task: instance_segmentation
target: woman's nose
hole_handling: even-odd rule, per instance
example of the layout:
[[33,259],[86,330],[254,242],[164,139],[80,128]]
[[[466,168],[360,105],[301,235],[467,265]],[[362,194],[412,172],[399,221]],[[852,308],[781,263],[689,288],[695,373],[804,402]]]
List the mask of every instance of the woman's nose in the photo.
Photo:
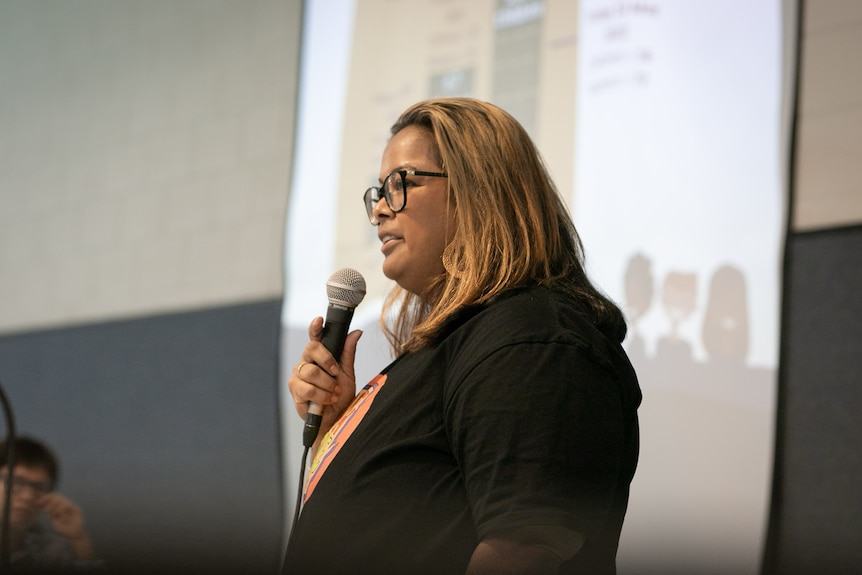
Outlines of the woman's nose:
[[373,215],[379,223],[383,217],[389,218],[393,213],[389,207],[384,197],[381,196],[374,206],[372,211]]

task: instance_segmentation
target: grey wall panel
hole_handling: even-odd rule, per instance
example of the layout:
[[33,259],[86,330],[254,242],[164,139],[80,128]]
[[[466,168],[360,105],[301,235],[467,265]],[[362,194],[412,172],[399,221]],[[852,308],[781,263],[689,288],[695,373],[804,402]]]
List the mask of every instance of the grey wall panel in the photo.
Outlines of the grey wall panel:
[[62,462],[60,490],[82,506],[98,552],[121,573],[181,572],[272,573],[280,559],[282,515],[281,466],[277,414],[278,335],[281,300],[194,312],[11,336],[0,338],[0,379],[13,405],[19,433],[40,436],[56,450]]

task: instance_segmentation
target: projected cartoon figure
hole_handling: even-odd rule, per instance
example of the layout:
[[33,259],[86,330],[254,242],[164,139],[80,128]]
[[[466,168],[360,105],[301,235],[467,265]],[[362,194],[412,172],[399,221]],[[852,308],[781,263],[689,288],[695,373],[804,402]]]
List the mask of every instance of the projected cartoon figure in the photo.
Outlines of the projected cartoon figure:
[[662,305],[671,322],[671,330],[669,335],[661,338],[658,342],[657,349],[657,357],[664,360],[683,361],[690,361],[692,357],[691,345],[679,336],[679,325],[695,311],[697,291],[697,276],[693,273],[669,272],[665,278],[662,289]]
[[651,306],[654,295],[654,280],[651,269],[652,262],[645,256],[639,253],[632,256],[629,260],[625,275],[624,283],[626,303],[626,310],[631,332],[628,337],[628,352],[633,363],[638,364],[642,359],[646,359],[646,349],[644,340],[639,331],[638,321],[645,315]]
[[749,324],[746,280],[741,270],[731,265],[723,265],[714,272],[710,282],[708,300],[702,330],[703,345],[711,361],[724,363],[743,364],[747,357],[749,349]]

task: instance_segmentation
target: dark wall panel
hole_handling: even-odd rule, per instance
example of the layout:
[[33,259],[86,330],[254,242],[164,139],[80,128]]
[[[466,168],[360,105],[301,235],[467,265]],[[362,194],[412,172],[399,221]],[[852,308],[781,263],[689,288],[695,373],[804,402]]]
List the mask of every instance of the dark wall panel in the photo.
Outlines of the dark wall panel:
[[0,380],[12,402],[19,433],[37,436],[52,445],[62,461],[60,490],[82,506],[98,551],[120,573],[150,572],[271,573],[280,559],[282,517],[281,466],[277,410],[279,300],[218,309],[3,337],[0,341]]
[[770,540],[766,560],[767,572],[786,574],[819,574],[858,573],[862,568],[862,226],[793,236],[788,243],[787,306],[783,329],[785,337],[781,368],[774,492]]

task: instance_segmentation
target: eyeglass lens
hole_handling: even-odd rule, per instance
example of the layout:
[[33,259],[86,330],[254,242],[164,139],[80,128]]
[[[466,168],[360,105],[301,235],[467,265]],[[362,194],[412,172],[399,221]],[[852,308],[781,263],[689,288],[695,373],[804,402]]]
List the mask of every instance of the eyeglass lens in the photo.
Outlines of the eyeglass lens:
[[403,209],[405,196],[404,191],[404,183],[403,172],[394,172],[389,175],[386,180],[384,186],[384,194],[388,205],[393,211],[397,212]]
[[393,212],[397,212],[403,209],[405,202],[404,185],[404,177],[402,172],[398,171],[389,174],[380,187],[371,187],[365,193],[365,204],[368,217],[372,224],[379,223],[373,213],[374,208],[381,198],[384,198],[388,206]]

